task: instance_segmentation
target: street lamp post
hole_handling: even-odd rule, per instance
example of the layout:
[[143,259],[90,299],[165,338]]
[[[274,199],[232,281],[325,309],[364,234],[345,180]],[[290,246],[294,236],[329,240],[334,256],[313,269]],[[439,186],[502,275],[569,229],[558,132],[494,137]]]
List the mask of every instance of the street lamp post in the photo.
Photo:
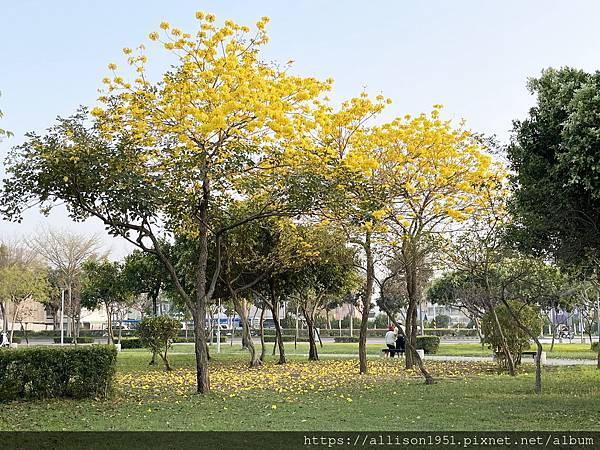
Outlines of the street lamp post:
[[61,335],[60,340],[60,345],[63,346],[64,344],[64,307],[65,293],[64,289],[62,289],[61,296],[61,303],[60,324]]

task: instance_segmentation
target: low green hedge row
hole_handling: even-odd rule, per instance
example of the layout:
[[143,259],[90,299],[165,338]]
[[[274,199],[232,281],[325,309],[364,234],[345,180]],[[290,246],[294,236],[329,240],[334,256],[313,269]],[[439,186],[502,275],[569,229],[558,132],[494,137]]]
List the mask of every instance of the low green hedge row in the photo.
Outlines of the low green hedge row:
[[140,339],[136,337],[127,337],[129,338],[125,338],[121,339],[121,349],[135,349],[144,348]]
[[[94,343],[95,339],[94,337],[90,336],[79,336],[77,339],[77,343],[81,344],[88,343]],[[65,343],[70,344],[74,342],[74,338],[70,337],[64,336],[63,341]],[[61,342],[61,338],[59,337],[53,337],[54,343],[59,343]]]
[[[179,337],[175,338],[173,342],[176,343],[195,343],[195,339],[194,336],[188,336],[187,338],[183,337]],[[220,338],[220,342],[223,343],[227,342],[227,338],[225,335],[221,335]],[[217,342],[216,334],[213,338],[212,342],[215,343]]]
[[[266,344],[267,343],[273,343],[277,340],[275,336],[265,336],[264,340]],[[295,336],[284,336],[286,335],[282,336],[283,342],[294,342],[295,340]],[[308,337],[298,337],[297,342],[309,342]],[[254,338],[257,342],[260,341],[260,337],[258,336]]]
[[28,348],[0,350],[0,401],[9,401],[19,399],[36,399],[58,397],[71,397],[75,398],[94,397],[104,397],[109,393],[112,383],[115,370],[117,352],[115,346],[98,345],[96,346],[60,347],[32,347]]
[[337,343],[355,343],[359,342],[359,337],[357,336],[335,336],[334,338],[334,342]]
[[[425,351],[426,354],[435,354],[439,348],[440,340],[439,336],[417,336],[417,349],[421,349]],[[359,336],[336,336],[333,340],[337,343],[355,343],[359,342]]]

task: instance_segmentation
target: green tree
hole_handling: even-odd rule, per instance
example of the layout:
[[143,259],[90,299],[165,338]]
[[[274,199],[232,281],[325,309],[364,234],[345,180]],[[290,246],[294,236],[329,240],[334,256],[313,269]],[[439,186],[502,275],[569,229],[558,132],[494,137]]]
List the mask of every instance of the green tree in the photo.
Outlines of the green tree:
[[[46,300],[50,289],[46,271],[42,268],[34,264],[24,264],[16,263],[4,267],[0,267],[0,298],[5,302],[4,311],[6,315],[11,312],[11,316],[12,323],[9,340],[12,344],[15,324],[18,320],[21,309],[27,301],[36,301],[40,302]],[[10,308],[5,305],[7,301]]]
[[388,318],[386,314],[380,313],[379,315],[378,313],[374,320],[374,327],[377,328],[386,328],[388,324]]
[[447,328],[450,326],[450,322],[451,320],[450,316],[442,314],[438,314],[434,319],[436,324],[436,327],[443,328]]
[[146,295],[151,303],[152,313],[154,316],[158,315],[158,300],[160,295],[165,289],[170,280],[169,276],[160,260],[153,254],[148,253],[138,250],[134,250],[131,254],[127,255],[123,263],[122,274],[126,283],[128,283],[128,289],[133,293],[137,295]]
[[114,342],[113,325],[113,318],[120,308],[127,308],[132,302],[133,297],[131,291],[128,290],[127,284],[122,272],[122,265],[118,262],[111,262],[107,260],[97,261],[90,260],[83,264],[83,287],[81,293],[81,300],[82,306],[91,309],[96,309],[104,305],[107,317],[107,342],[110,344]]
[[[518,311],[519,320],[529,328],[534,329],[540,329],[543,323],[536,308],[527,305],[523,306],[520,302],[514,301],[507,301],[509,307],[502,305],[495,307],[496,313],[504,331],[509,348],[515,362],[519,365],[521,352],[529,350],[531,344],[531,340],[529,334],[516,324],[513,313],[507,308],[511,307],[513,311]],[[494,320],[490,313],[485,313],[482,319],[482,328],[484,335],[484,342],[487,343],[501,361],[506,364],[501,347],[501,341],[500,337],[496,332],[496,328],[493,324]]]
[[[530,80],[528,86],[531,93],[536,96],[536,103],[525,120],[515,121],[511,143],[508,149],[508,156],[513,172],[514,197],[511,205],[515,220],[511,238],[525,251],[552,256],[565,265],[581,265],[583,261],[588,263],[590,274],[598,273],[600,238],[597,232],[600,221],[600,118],[598,112],[600,105],[600,72],[589,73],[569,67],[558,69],[545,69],[540,77]],[[600,355],[597,363],[600,370]]]
[[150,349],[153,354],[158,354],[161,358],[165,366],[165,370],[170,371],[171,369],[168,359],[167,353],[178,334],[181,324],[175,319],[163,315],[163,316],[145,318],[139,323],[137,332],[144,346]]
[[[157,256],[169,274],[174,288],[192,315],[195,323],[197,388],[199,393],[209,393],[210,385],[205,319],[220,276],[222,237],[231,230],[263,217],[299,213],[313,198],[298,167],[307,146],[301,141],[315,124],[310,118],[315,102],[331,83],[290,75],[286,69],[260,61],[260,49],[269,40],[264,28],[269,18],[261,18],[253,35],[247,27],[228,21],[222,26],[214,25],[214,16],[197,13],[199,32],[185,33],[173,29],[178,38],[173,44],[170,33],[160,45],[176,61],[158,82],[152,82],[146,73],[147,56],[124,49],[133,72],[130,78],[115,74],[116,64],[108,65],[112,75],[104,80],[108,86],[99,99],[104,106],[92,109],[92,121],[85,108],[71,118],[63,119],[44,136],[29,134],[26,142],[12,151],[7,160],[8,179],[4,182],[3,209],[8,218],[19,220],[24,207],[34,201],[50,207],[57,200],[65,204],[71,218],[78,221],[93,216],[102,220],[111,234],[125,239],[142,250]],[[182,235],[195,241],[193,289],[185,289],[175,268],[175,261],[161,249],[160,240],[172,235]],[[229,220],[226,210],[241,199],[247,200],[251,207],[244,216]],[[148,36],[153,41],[161,41],[160,33],[154,32]],[[215,262],[211,270],[208,265],[211,255]],[[166,32],[171,26],[165,22],[161,28]]]
[[319,360],[315,336],[315,323],[317,315],[325,306],[328,300],[335,298],[340,298],[353,291],[361,284],[362,280],[356,272],[357,262],[355,250],[349,247],[345,238],[341,233],[327,229],[322,226],[300,226],[296,228],[296,265],[292,281],[293,287],[293,294],[307,323],[309,342],[309,360]]

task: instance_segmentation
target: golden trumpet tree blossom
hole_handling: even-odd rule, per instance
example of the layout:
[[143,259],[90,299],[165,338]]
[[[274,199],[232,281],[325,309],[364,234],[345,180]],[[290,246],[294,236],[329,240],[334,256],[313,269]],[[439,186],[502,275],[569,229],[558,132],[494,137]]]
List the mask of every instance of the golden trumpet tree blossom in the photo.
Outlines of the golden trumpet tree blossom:
[[[150,46],[169,55],[173,65],[158,79],[151,79],[152,54],[144,46],[123,49],[125,65],[110,62],[99,100],[101,104],[90,111],[95,121],[90,129],[86,110],[71,118],[62,120],[45,136],[30,135],[30,140],[12,154],[9,170],[13,178],[8,181],[4,203],[9,216],[19,218],[23,205],[34,198],[46,203],[59,200],[65,203],[72,218],[80,220],[92,216],[100,217],[112,234],[120,235],[145,251],[156,254],[168,271],[178,293],[188,306],[195,320],[198,392],[209,392],[208,357],[204,327],[207,304],[213,296],[221,267],[221,238],[228,232],[253,220],[276,215],[298,214],[312,199],[309,187],[299,187],[303,177],[290,178],[291,155],[303,153],[302,141],[315,125],[314,110],[321,108],[321,94],[330,89],[331,81],[290,75],[287,68],[265,63],[260,59],[261,48],[269,41],[265,28],[269,18],[260,18],[253,30],[229,20],[218,26],[214,15],[197,12],[197,30],[188,33],[162,21],[158,30],[149,34]],[[197,241],[193,288],[184,287],[174,268],[174,263],[160,245],[160,239],[178,234]],[[252,206],[243,217],[230,215],[241,202]]]
[[[407,331],[412,344],[416,344],[417,308],[421,301],[424,270],[427,258],[430,257],[439,241],[434,238],[437,234],[452,231],[461,222],[482,210],[486,205],[490,191],[502,189],[504,171],[491,157],[479,139],[468,131],[440,118],[441,105],[435,105],[432,112],[414,117],[407,116],[399,118],[378,128],[376,138],[377,144],[382,150],[381,182],[389,190],[390,202],[384,218],[393,242],[397,243],[394,254],[403,267],[409,300],[407,315]],[[406,363],[410,368],[414,363],[411,357],[407,355]]]

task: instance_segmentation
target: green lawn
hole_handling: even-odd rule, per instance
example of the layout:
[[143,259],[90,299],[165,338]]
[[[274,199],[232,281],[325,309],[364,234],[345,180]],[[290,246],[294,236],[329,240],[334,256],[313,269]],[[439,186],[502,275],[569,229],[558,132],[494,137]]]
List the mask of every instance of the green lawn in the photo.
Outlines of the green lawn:
[[[571,344],[563,343],[563,344],[555,343],[553,351],[550,351],[550,344],[543,344],[544,349],[547,353],[547,358],[576,359],[594,359],[598,356],[590,349],[590,344],[573,343]],[[486,348],[482,349],[481,345],[476,343],[452,344],[446,344],[442,343],[437,353],[438,355],[453,356],[491,356],[491,351]],[[531,348],[536,349],[533,345]]]
[[[556,343],[552,352],[549,351],[550,345],[545,343],[544,347],[548,358],[581,359],[596,359],[596,353],[591,351],[589,344],[574,343],[570,344],[564,343],[562,344]],[[491,351],[485,347],[482,349],[481,345],[477,343],[463,343],[459,344],[441,343],[437,355],[446,356],[491,356]],[[325,343],[323,346],[318,348],[319,354],[324,355],[357,354],[358,350],[358,343]],[[295,349],[293,343],[285,343],[286,352],[293,355],[295,354],[304,355],[308,354],[308,343],[298,343]],[[228,354],[238,354],[243,352],[238,341],[232,346],[228,343],[222,344],[221,348],[223,353]],[[379,356],[381,350],[384,346],[381,344],[367,344],[367,354],[373,356]],[[175,344],[173,352],[193,353],[193,344]],[[268,353],[271,353],[274,344],[267,344]],[[211,351],[216,352],[216,346],[212,345]]]
[[[174,371],[168,375],[160,367],[148,365],[149,355],[146,351],[125,351],[119,354],[116,389],[111,398],[104,400],[54,400],[0,404],[0,430],[341,430],[600,430],[597,417],[600,400],[600,372],[593,367],[549,367],[544,369],[544,392],[540,397],[533,394],[533,378],[530,367],[515,378],[497,374],[492,363],[454,363],[430,362],[429,366],[440,381],[434,386],[424,386],[416,372],[406,372],[396,360],[372,359],[370,376],[358,377],[356,360],[327,358],[315,363],[306,362],[304,357],[292,357],[289,366],[277,366],[271,359],[260,369],[246,369],[247,354],[235,348],[213,357],[212,394],[205,396],[194,394],[193,354],[174,354],[172,360]],[[338,344],[348,351],[352,344]],[[327,348],[331,350],[342,351],[341,347]],[[377,350],[378,344],[369,350]]]

